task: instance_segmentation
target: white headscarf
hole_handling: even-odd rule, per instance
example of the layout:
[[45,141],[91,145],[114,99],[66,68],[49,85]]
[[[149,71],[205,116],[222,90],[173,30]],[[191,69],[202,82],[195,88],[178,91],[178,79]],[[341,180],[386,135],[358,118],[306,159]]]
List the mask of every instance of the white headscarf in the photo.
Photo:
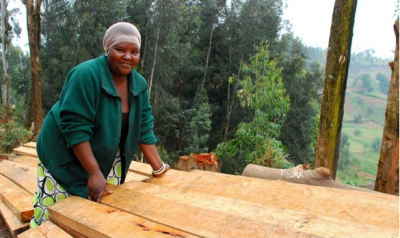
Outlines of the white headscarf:
[[105,52],[107,52],[109,48],[115,45],[116,44],[123,42],[131,42],[137,44],[140,49],[141,41],[141,37],[140,33],[136,27],[132,24],[127,22],[118,22],[109,27],[106,32],[103,39],[103,47]]

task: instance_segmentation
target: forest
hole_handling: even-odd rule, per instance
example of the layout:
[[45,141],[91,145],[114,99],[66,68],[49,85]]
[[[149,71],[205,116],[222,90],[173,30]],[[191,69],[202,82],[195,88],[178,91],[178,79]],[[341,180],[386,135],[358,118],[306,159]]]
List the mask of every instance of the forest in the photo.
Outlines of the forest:
[[[163,1],[143,0],[111,0],[105,1],[43,0],[40,7],[39,49],[42,108],[44,118],[58,98],[68,71],[80,63],[104,54],[102,46],[103,35],[108,27],[117,21],[127,21],[137,26],[142,36],[141,57],[137,70],[148,82],[155,121],[154,130],[158,140],[158,148],[165,162],[174,165],[181,156],[193,153],[215,152],[219,158],[221,173],[240,174],[248,163],[278,168],[290,168],[299,164],[313,164],[317,138],[325,67],[326,51],[307,47],[291,32],[290,23],[282,20],[283,1],[273,0],[217,0],[213,1],[191,0],[167,0]],[[10,44],[12,38],[19,37],[21,29],[13,16],[19,9],[6,9],[8,26],[2,46],[8,45],[8,51],[2,51],[0,69],[1,100],[0,115],[0,127],[4,131],[0,137],[0,153],[9,153],[13,147],[35,138],[34,112],[35,96],[33,92],[31,66],[36,63],[17,46]],[[386,99],[391,69],[382,67],[379,71],[354,73],[347,84],[361,95],[373,95]],[[358,163],[349,151],[357,142],[348,143],[350,135],[368,133],[356,128],[342,133],[340,170]],[[345,120],[356,123],[368,119],[367,115],[381,114],[380,129],[376,137],[382,138],[385,103],[381,109],[369,107],[364,103],[365,110],[356,115],[345,114]],[[352,56],[351,66],[376,64],[387,65],[385,60],[375,58],[367,51]],[[343,172],[341,181],[355,185],[361,185],[353,173]],[[355,103],[363,103],[363,97],[354,96]],[[8,53],[8,63],[4,64],[4,52]],[[375,168],[379,158],[378,151],[374,161]]]

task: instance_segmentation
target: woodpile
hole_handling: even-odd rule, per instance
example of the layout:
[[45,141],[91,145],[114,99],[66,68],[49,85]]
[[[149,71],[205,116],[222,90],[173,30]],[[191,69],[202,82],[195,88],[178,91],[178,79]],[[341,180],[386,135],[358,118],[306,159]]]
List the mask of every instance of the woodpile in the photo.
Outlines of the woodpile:
[[192,153],[191,152],[189,156],[180,156],[178,163],[176,165],[176,169],[189,172],[195,169],[215,172],[219,172],[219,164],[218,159],[215,153],[211,152],[212,153],[202,153],[198,154]]
[[188,172],[172,169],[160,178],[152,178],[150,165],[133,161],[125,184],[112,187],[113,193],[104,197],[100,204],[74,196],[69,197],[51,206],[49,221],[35,229],[29,229],[28,222],[33,213],[32,198],[36,184],[35,161],[37,157],[35,148],[26,147],[33,144],[28,144],[14,150],[15,155],[8,160],[0,161],[0,211],[14,237],[399,237],[399,201],[397,196],[381,193],[324,187],[273,180],[225,174],[199,170]]

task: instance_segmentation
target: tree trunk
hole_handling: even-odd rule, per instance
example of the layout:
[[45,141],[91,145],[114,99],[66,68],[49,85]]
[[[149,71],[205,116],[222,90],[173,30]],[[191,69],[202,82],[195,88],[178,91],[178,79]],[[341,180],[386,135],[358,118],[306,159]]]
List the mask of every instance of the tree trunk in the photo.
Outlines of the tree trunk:
[[375,186],[375,190],[377,191],[395,195],[399,195],[399,19],[397,19],[394,26],[396,41],[394,61],[390,63],[392,71],[391,78],[391,82],[389,90],[386,110],[385,115],[385,122],[382,141],[376,181]]
[[208,67],[209,63],[209,59],[211,52],[212,42],[213,32],[215,27],[213,26],[211,30],[211,32],[209,40],[209,46],[207,54],[206,63],[204,73],[203,79],[201,85],[201,89],[204,89],[204,87],[207,75]]
[[287,182],[317,186],[345,189],[355,190],[367,192],[373,192],[372,190],[344,184],[332,179],[330,175],[330,170],[326,168],[322,167],[312,170],[305,169],[303,165],[299,165],[293,168],[289,169],[277,169],[256,165],[250,164],[245,167],[242,175],[248,177],[252,177],[273,180],[285,181]]
[[333,12],[330,34],[329,47],[325,72],[324,90],[319,123],[317,144],[314,164],[315,168],[322,167],[326,167],[332,171],[332,178],[335,179],[339,155],[340,139],[340,133],[342,125],[347,78],[351,52],[351,47],[355,14],[357,4],[357,0],[336,0]]
[[[153,59],[153,63],[150,76],[149,89],[149,95],[151,95],[152,86],[154,74],[156,63],[157,54],[159,38],[160,36],[160,30],[158,27],[156,42],[154,53]],[[156,103],[155,101],[154,106]]]
[[10,94],[9,89],[9,84],[8,63],[8,51],[9,47],[8,32],[9,32],[8,25],[9,27],[8,18],[7,7],[6,0],[1,0],[1,19],[2,41],[2,48],[3,56],[2,54],[3,64],[3,70],[4,74],[3,76],[5,91],[5,122],[8,122],[10,119],[10,103],[9,98]]
[[41,0],[26,0],[27,17],[28,31],[29,43],[31,58],[32,85],[32,98],[34,118],[34,138],[36,138],[40,131],[43,121],[42,97],[41,88],[41,81],[40,60],[39,56],[40,36],[40,25],[41,17],[40,19]]
[[[231,96],[230,89],[230,83],[228,83],[227,103],[226,124],[225,123],[224,137],[224,142],[227,141],[227,135],[229,131],[230,124],[230,120],[233,108],[235,101],[236,94],[239,84],[239,82],[241,70],[243,58],[243,56],[242,55],[240,62],[239,69],[237,77],[235,77],[235,84],[234,89]],[[232,97],[232,99],[229,98]]]

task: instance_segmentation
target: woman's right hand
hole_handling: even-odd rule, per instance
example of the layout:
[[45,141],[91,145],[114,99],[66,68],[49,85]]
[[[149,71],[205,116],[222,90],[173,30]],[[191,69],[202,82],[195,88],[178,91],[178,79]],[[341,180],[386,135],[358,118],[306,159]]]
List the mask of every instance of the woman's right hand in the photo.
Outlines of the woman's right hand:
[[89,177],[87,186],[88,192],[88,194],[91,200],[96,202],[100,202],[104,191],[106,191],[106,180],[101,172],[100,171],[89,175]]

